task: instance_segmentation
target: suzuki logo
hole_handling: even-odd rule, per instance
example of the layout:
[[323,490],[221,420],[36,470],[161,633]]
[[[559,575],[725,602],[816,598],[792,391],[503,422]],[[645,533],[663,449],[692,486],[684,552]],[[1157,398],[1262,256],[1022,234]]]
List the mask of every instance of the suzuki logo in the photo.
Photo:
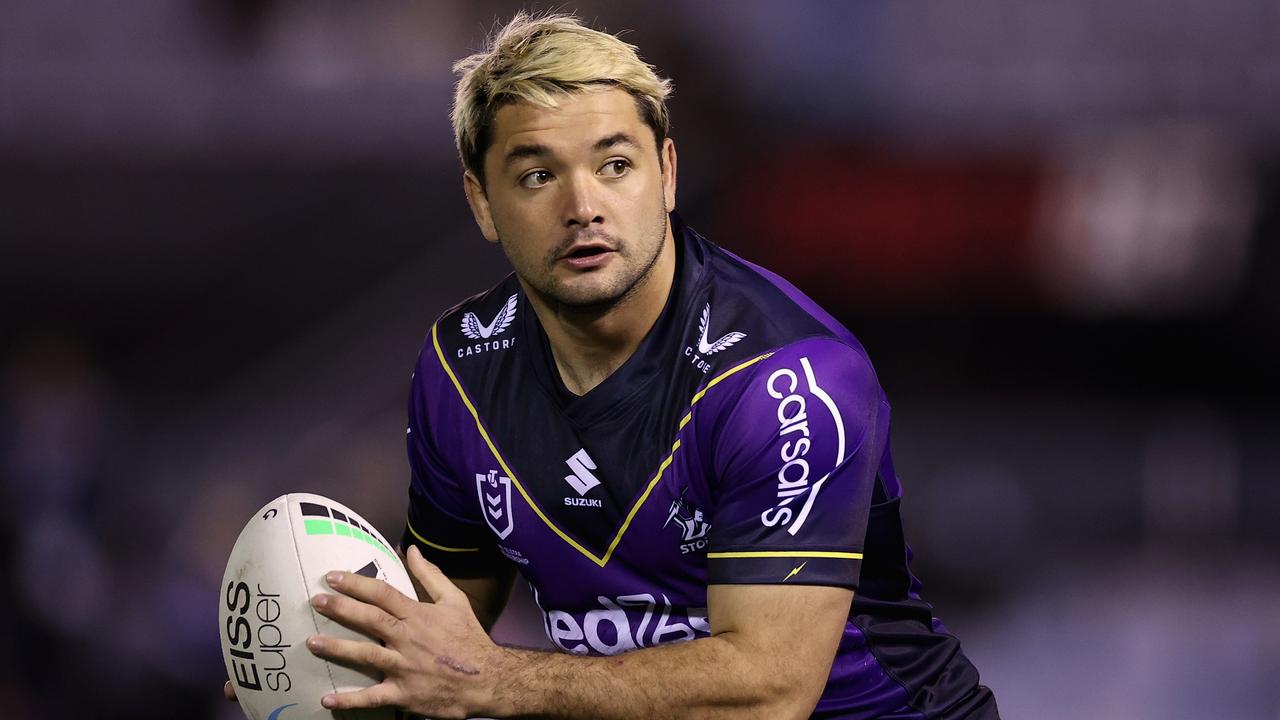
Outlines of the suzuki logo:
[[592,489],[601,484],[599,480],[591,471],[597,469],[596,464],[584,448],[579,450],[565,461],[573,473],[563,478],[581,495],[585,495]]

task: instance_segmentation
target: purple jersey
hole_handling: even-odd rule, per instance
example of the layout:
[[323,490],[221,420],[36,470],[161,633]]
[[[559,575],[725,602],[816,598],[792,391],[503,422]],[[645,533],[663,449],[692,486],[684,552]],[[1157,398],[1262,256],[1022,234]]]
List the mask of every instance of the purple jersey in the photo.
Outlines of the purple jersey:
[[514,276],[447,312],[433,327],[414,374],[409,409],[408,447],[412,474],[408,523],[404,537],[453,578],[491,574],[503,563],[514,563],[532,587],[550,640],[564,652],[603,655],[707,636],[707,585],[728,583],[829,585],[855,589],[855,601],[816,717],[979,717],[994,716],[994,702],[973,668],[919,597],[897,511],[901,491],[888,450],[889,407],[866,353],[852,334],[787,282],[724,251],[690,230],[672,215],[678,257],[675,282],[666,307],[631,359],[583,397],[568,393],[558,374],[545,334]]

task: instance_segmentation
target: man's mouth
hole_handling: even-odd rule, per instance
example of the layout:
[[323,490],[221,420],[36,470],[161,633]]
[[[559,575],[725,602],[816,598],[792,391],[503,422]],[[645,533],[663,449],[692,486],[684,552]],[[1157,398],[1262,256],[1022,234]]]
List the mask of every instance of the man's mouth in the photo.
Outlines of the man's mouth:
[[604,243],[589,243],[570,248],[560,259],[575,268],[586,268],[596,266],[606,261],[615,251]]
[[601,254],[606,252],[610,252],[610,249],[604,246],[599,246],[594,245],[576,248],[572,250],[564,257],[574,259],[585,258]]

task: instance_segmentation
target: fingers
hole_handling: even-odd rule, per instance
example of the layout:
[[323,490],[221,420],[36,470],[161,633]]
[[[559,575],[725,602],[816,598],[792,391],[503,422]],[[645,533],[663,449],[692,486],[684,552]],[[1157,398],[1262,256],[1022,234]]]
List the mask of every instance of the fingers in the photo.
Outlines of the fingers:
[[392,705],[402,705],[403,703],[399,693],[386,681],[358,691],[346,693],[338,693],[326,695],[321,699],[321,704],[327,709],[344,709],[371,708]]
[[236,701],[237,697],[232,683],[229,680],[224,683],[223,692],[225,698],[230,701]]
[[307,639],[307,647],[315,655],[349,666],[357,666],[379,670],[385,675],[400,667],[402,657],[397,653],[375,642],[344,639],[321,635],[316,635]]
[[422,555],[420,550],[415,546],[410,546],[407,552],[407,566],[413,577],[427,594],[433,602],[439,602],[444,598],[454,593],[462,592],[443,573],[438,567],[428,562]]
[[384,581],[359,575],[351,572],[334,571],[326,574],[325,579],[330,587],[346,595],[379,608],[398,618],[405,618],[416,608],[416,600],[409,598]]
[[344,595],[320,594],[312,598],[311,603],[317,612],[347,627],[386,641],[394,639],[403,629],[399,618],[377,606]]

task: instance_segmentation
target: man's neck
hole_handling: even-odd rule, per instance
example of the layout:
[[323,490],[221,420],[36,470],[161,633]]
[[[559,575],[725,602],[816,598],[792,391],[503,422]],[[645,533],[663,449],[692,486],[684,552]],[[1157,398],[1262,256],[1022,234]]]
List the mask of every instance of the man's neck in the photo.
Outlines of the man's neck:
[[561,378],[569,392],[581,396],[597,386],[630,358],[661,314],[674,282],[676,252],[672,234],[669,228],[665,244],[652,268],[630,293],[615,305],[603,310],[574,308],[557,303],[525,288],[534,310],[546,333]]

